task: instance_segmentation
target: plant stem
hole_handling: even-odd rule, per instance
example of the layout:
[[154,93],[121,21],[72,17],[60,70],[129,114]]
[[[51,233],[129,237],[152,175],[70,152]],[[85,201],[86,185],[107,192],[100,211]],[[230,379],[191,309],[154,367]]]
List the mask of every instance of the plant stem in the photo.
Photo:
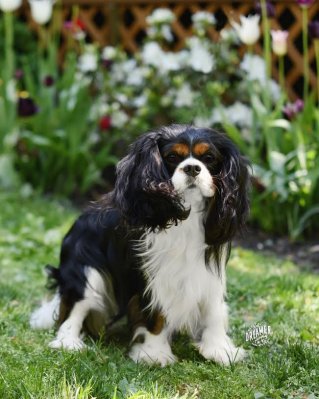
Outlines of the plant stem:
[[8,84],[9,80],[13,78],[14,64],[13,40],[14,35],[13,30],[13,16],[11,12],[4,12],[5,38],[5,84]]
[[303,59],[304,79],[303,98],[305,102],[308,96],[309,78],[309,60],[308,39],[308,10],[307,6],[302,6],[302,25],[303,33],[302,31],[303,51]]
[[319,39],[315,39],[314,42],[316,65],[316,70],[317,74],[316,78],[317,88],[317,92],[318,108],[319,106]]
[[264,58],[266,66],[266,89],[264,92],[264,97],[265,105],[269,111],[270,108],[270,98],[269,83],[271,76],[271,48],[270,33],[270,29],[269,20],[267,14],[267,7],[266,0],[261,0],[261,6],[262,22],[263,30]]
[[281,88],[284,93],[285,90],[285,79],[284,62],[284,56],[279,56],[278,62],[279,66],[279,81]]

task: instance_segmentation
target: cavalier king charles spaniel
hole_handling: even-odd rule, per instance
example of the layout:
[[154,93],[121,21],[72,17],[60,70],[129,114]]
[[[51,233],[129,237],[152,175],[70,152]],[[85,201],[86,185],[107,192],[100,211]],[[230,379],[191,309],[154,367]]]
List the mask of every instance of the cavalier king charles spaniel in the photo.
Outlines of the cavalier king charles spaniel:
[[129,355],[135,362],[154,363],[164,366],[176,360],[170,345],[173,333],[185,330],[191,337],[203,357],[225,365],[242,359],[245,354],[244,350],[235,346],[227,334],[228,320],[225,267],[229,257],[231,241],[237,231],[243,227],[249,209],[248,192],[249,181],[248,164],[230,140],[226,136],[211,129],[182,125],[171,125],[142,135],[131,145],[129,153],[118,163],[115,189],[90,207],[79,217],[63,240],[59,267],[46,266],[51,286],[56,288],[55,296],[34,312],[31,317],[31,326],[36,329],[51,328],[56,322],[59,330],[49,347],[76,350],[84,348],[83,331],[96,337],[125,314],[132,332],[132,339]]

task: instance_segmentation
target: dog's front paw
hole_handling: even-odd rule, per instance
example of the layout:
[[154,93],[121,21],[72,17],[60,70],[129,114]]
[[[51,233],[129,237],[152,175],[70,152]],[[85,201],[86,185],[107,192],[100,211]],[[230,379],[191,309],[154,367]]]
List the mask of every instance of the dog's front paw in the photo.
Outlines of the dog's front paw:
[[244,359],[246,355],[244,348],[235,347],[231,340],[227,337],[224,339],[217,339],[210,342],[201,342],[197,344],[198,349],[201,355],[205,358],[209,360],[213,360],[219,364],[226,366],[230,365],[232,363],[238,362]]
[[86,346],[82,340],[81,338],[77,337],[64,336],[59,337],[59,336],[49,343],[49,347],[53,349],[63,349],[71,351],[77,351],[86,348]]
[[176,358],[171,351],[170,347],[163,348],[163,347],[160,348],[152,347],[148,345],[138,343],[133,345],[130,350],[129,356],[134,362],[139,363],[144,363],[150,365],[154,364],[158,364],[162,367],[172,364],[176,361]]
[[136,331],[133,338],[133,344],[129,352],[129,356],[133,361],[137,363],[154,364],[158,364],[162,367],[166,366],[175,362],[176,358],[173,354],[168,340],[167,333],[164,331],[157,335],[151,333],[144,327],[139,327]]

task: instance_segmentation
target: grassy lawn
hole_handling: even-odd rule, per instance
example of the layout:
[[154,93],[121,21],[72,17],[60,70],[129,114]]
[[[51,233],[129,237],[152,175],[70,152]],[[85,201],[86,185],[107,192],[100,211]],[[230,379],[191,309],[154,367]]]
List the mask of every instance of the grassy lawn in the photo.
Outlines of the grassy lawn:
[[[181,335],[174,341],[173,350],[181,361],[164,369],[133,364],[126,356],[129,336],[125,326],[105,343],[88,341],[89,349],[80,353],[71,353],[51,350],[46,346],[53,336],[54,332],[31,331],[28,324],[30,312],[46,293],[43,266],[48,263],[57,264],[60,240],[76,216],[76,212],[68,204],[37,198],[20,198],[15,194],[0,193],[0,389],[0,398],[10,399],[21,398],[50,399],[74,398],[109,398],[152,399],[177,398],[181,399],[244,398],[319,398],[319,276],[306,272],[301,272],[293,263],[236,248],[233,252],[228,269],[228,286],[231,322],[231,334],[237,344],[242,345],[249,350],[249,357],[242,363],[225,368],[204,360],[194,349],[186,336]],[[273,334],[268,345],[257,348],[245,342],[245,333],[250,325],[261,320],[272,327]]]

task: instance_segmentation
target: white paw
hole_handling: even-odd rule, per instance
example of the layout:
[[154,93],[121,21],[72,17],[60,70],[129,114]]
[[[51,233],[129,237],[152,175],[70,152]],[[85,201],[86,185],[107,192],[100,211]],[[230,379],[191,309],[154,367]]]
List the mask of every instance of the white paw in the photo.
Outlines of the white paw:
[[77,351],[86,348],[86,346],[82,340],[82,339],[78,337],[63,336],[59,337],[58,335],[58,337],[49,343],[49,347],[53,349],[63,349],[71,351]]
[[154,364],[158,364],[162,367],[172,364],[176,361],[176,357],[173,354],[168,344],[166,348],[164,347],[153,347],[146,343],[142,344],[138,343],[133,345],[129,353],[129,357],[136,363],[143,363],[151,365]]
[[170,364],[174,363],[176,361],[176,357],[173,355],[168,339],[167,333],[164,329],[158,334],[153,334],[148,331],[145,327],[139,327],[135,332],[133,339],[133,343],[136,338],[140,337],[144,341],[142,342],[134,343],[130,349],[129,356],[134,362],[139,363],[154,364],[158,364],[163,367]]
[[244,359],[246,355],[245,349],[241,348],[235,347],[231,340],[227,337],[226,339],[213,341],[209,342],[210,343],[205,342],[201,342],[197,344],[198,349],[201,355],[205,358],[209,360],[213,360],[218,363],[222,365],[227,366],[233,363],[238,362]]

